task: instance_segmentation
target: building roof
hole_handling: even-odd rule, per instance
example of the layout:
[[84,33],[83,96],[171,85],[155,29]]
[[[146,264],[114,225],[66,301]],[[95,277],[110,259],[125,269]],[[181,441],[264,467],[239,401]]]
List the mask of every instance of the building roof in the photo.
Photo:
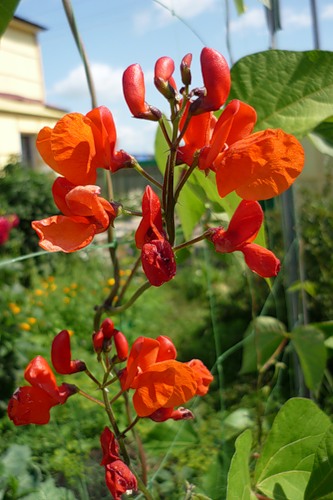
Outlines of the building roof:
[[30,21],[19,16],[17,16],[15,15],[11,21],[12,26],[16,22],[20,24],[23,24],[25,27],[34,31],[43,31],[47,30],[47,28],[41,25]]

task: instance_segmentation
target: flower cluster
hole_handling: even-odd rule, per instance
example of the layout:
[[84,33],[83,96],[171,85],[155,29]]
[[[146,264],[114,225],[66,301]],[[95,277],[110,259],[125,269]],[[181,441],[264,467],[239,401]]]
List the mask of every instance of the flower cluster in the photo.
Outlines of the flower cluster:
[[[174,79],[175,63],[170,57],[161,57],[155,62],[154,85],[168,102],[170,116],[166,119],[161,110],[146,102],[145,77],[139,64],[133,64],[125,70],[122,81],[124,96],[130,111],[135,118],[158,122],[168,152],[162,182],[147,173],[130,154],[116,148],[116,129],[111,112],[102,105],[84,115],[77,113],[66,114],[53,128],[45,127],[38,134],[37,147],[43,159],[57,175],[52,188],[53,198],[60,213],[42,220],[31,222],[38,235],[40,246],[48,251],[74,252],[88,246],[97,234],[107,232],[110,256],[113,264],[113,276],[108,282],[110,290],[104,302],[95,308],[92,345],[104,373],[101,381],[91,372],[83,360],[72,359],[70,331],[63,330],[53,339],[51,350],[52,365],[58,374],[67,376],[83,371],[96,386],[102,399],[97,399],[75,386],[65,383],[59,386],[47,361],[38,355],[25,370],[25,378],[31,385],[18,388],[8,403],[8,416],[17,425],[48,423],[52,406],[65,403],[69,396],[78,394],[103,407],[109,419],[111,428],[106,427],[101,435],[102,459],[107,487],[116,500],[124,493],[139,489],[145,494],[146,488],[140,478],[132,472],[124,440],[128,432],[143,418],[159,422],[194,418],[191,410],[183,406],[196,396],[205,396],[213,379],[212,374],[200,360],[178,361],[176,349],[171,338],[161,334],[156,339],[140,336],[129,346],[127,339],[110,318],[102,319],[104,314],[111,315],[125,311],[150,286],[159,287],[176,277],[176,252],[204,240],[212,242],[218,253],[242,252],[247,265],[252,271],[265,278],[277,276],[281,262],[271,251],[254,243],[265,218],[259,202],[280,194],[290,187],[303,168],[304,159],[303,150],[296,138],[279,129],[255,131],[257,115],[251,106],[238,100],[227,102],[231,85],[230,70],[224,57],[214,49],[205,47],[200,57],[203,86],[192,88],[192,54],[186,54],[180,64],[181,86]],[[184,241],[183,231],[178,231],[176,211],[181,191],[196,168],[203,182],[214,180],[223,207],[223,198],[234,191],[239,198],[239,203],[227,227],[215,227],[211,218],[205,216],[205,231],[191,240]],[[134,236],[135,247],[140,253],[125,280],[121,278],[117,249],[112,226],[117,225],[117,217],[127,214],[140,217]],[[133,168],[149,181],[141,199],[141,210],[128,209],[113,197],[111,175],[124,168]],[[123,397],[129,419],[128,426],[120,433],[112,403]],[[109,172],[108,200],[96,184],[98,168]],[[140,262],[147,280],[128,298]],[[136,414],[134,420],[130,420],[131,402]],[[119,389],[112,394],[115,383]]]

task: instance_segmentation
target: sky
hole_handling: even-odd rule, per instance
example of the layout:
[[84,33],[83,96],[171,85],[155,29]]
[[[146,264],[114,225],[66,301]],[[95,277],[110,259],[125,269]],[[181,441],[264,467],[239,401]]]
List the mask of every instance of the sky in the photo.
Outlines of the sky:
[[[207,46],[216,49],[225,56],[230,65],[246,55],[268,49],[270,44],[263,4],[258,0],[245,0],[246,14],[238,15],[235,9],[233,0],[229,0],[230,12],[230,25],[229,34],[231,53],[227,51],[226,20],[226,0],[71,0],[77,24],[90,64],[96,89],[98,105],[105,105],[111,110],[116,124],[118,138],[117,149],[122,148],[134,155],[153,154],[156,123],[133,118],[125,103],[122,92],[122,73],[130,64],[139,63],[145,73],[146,102],[166,112],[169,106],[153,85],[153,73],[156,60],[163,55],[174,58],[176,69],[174,77],[180,88],[179,64],[185,54],[192,53],[192,83],[194,87],[202,86],[199,58],[202,47]],[[91,109],[91,102],[81,60],[66,19],[61,0],[21,0],[16,15],[47,28],[39,34],[44,74],[47,104],[85,114]],[[310,0],[280,0],[282,30],[277,34],[277,48],[288,50],[312,50],[314,45],[311,21]],[[333,51],[333,0],[317,0],[318,18],[320,33],[320,49]]]

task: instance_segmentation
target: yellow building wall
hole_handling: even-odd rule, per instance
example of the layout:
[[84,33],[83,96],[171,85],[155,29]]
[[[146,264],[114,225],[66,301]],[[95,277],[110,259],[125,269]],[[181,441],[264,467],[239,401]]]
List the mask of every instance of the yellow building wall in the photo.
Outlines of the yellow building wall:
[[14,19],[0,41],[0,92],[15,95],[19,95],[26,98],[35,100],[44,101],[44,87],[41,64],[40,50],[36,38],[36,33],[28,29],[23,29],[22,24],[18,24]]

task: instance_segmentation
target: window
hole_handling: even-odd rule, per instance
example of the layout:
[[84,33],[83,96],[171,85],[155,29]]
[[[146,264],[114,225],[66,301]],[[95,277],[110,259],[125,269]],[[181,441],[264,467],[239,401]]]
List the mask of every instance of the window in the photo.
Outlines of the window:
[[36,165],[36,148],[35,144],[36,140],[36,135],[32,134],[21,134],[21,160],[24,166],[34,168]]

